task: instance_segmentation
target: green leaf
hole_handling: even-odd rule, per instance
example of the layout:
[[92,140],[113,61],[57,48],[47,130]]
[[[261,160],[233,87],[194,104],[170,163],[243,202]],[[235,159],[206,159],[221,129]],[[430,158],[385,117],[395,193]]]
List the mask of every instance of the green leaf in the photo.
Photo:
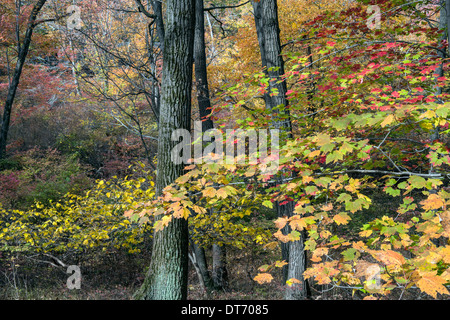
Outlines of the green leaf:
[[269,200],[265,200],[262,204],[266,207],[271,208],[273,208],[273,203]]

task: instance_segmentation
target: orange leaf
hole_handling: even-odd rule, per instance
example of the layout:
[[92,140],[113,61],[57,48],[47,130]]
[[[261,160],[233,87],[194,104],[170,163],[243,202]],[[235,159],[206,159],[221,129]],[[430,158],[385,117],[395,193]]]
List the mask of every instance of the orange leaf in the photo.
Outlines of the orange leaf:
[[301,283],[301,281],[295,278],[291,278],[287,280],[286,283],[290,288],[293,284],[297,284]]
[[207,197],[211,198],[215,197],[216,193],[216,190],[214,188],[210,187],[208,188],[207,188],[202,192],[205,197]]
[[403,255],[395,251],[391,250],[379,250],[381,251],[376,251],[374,255],[372,251],[372,253],[376,259],[386,265],[391,265],[400,266],[404,264],[405,263],[405,259]]
[[272,275],[268,273],[261,273],[256,276],[255,276],[253,280],[254,280],[260,284],[266,283],[270,283],[273,279]]
[[377,300],[379,299],[371,295],[369,296],[367,296],[362,299],[364,300]]
[[222,189],[218,189],[217,192],[216,191],[218,197],[223,199],[227,198],[228,194],[227,195],[227,190],[224,188],[220,188]]
[[347,224],[350,219],[351,221],[351,219],[345,212],[341,212],[333,217],[333,220],[337,223],[335,224],[342,225],[340,224],[344,225]]
[[290,220],[289,225],[290,225],[292,229],[300,231],[307,227],[307,223],[306,223],[304,218],[300,218],[297,216],[293,216],[293,217],[288,220]]
[[438,293],[445,294],[449,294],[448,290],[444,285],[447,281],[441,277],[437,275],[436,271],[432,271],[430,272],[420,272],[421,279],[417,281],[417,287],[422,291],[428,294],[434,298],[436,298]]
[[124,215],[126,217],[130,217],[134,212],[135,211],[131,209],[126,211],[125,210]]
[[444,202],[440,196],[436,194],[431,194],[427,199],[420,202],[425,210],[433,210],[442,208],[444,204]]
[[274,221],[275,225],[278,229],[282,229],[286,224],[288,221],[288,219],[283,217],[281,217],[279,218]]

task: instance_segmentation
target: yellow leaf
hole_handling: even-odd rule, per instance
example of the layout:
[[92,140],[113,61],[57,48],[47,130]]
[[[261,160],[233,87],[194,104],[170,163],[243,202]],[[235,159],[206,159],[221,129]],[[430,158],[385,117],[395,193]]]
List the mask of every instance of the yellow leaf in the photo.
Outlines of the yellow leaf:
[[314,249],[313,255],[311,259],[311,261],[315,262],[319,262],[323,259],[321,259],[322,256],[327,254],[329,250],[328,248],[324,247],[319,247],[318,249],[317,247],[315,251]]
[[290,225],[292,229],[300,231],[301,231],[308,226],[304,218],[300,218],[299,216],[294,216],[289,219],[290,220],[289,225]]
[[302,182],[303,184],[307,184],[312,181],[314,180],[314,178],[308,175],[304,175],[303,177],[302,175]]
[[165,216],[160,219],[161,220],[156,221],[155,225],[154,226],[155,232],[163,230],[169,224],[172,219],[172,216]]
[[209,187],[207,188],[202,192],[205,197],[207,197],[211,198],[215,197],[216,193],[216,191],[213,187]]
[[440,252],[439,252],[442,257],[442,259],[445,263],[450,264],[450,246],[446,246],[441,248]]
[[437,293],[445,294],[449,294],[448,290],[444,285],[447,281],[441,277],[437,275],[436,271],[432,271],[430,272],[420,272],[421,277],[416,284],[419,289],[424,292],[435,298],[437,297]]
[[194,206],[192,207],[194,211],[195,212],[201,214],[203,214],[207,212],[208,211],[204,208],[196,205],[192,205]]
[[264,249],[273,250],[278,246],[278,242],[277,241],[273,241],[264,245]]
[[322,152],[319,150],[315,150],[313,151],[307,155],[308,158],[312,158],[317,156]]
[[331,137],[327,134],[318,134],[314,139],[313,141],[316,142],[317,146],[322,146],[331,142]]
[[333,218],[333,220],[337,223],[335,224],[342,225],[340,224],[344,225],[347,224],[350,219],[351,221],[351,218],[344,212],[340,212],[342,213],[336,214]]
[[287,280],[286,283],[290,288],[293,284],[298,284],[302,282],[295,278],[291,278]]
[[364,237],[368,237],[372,234],[373,230],[367,229],[368,230],[364,230],[359,233],[359,236]]
[[283,260],[284,261],[276,261],[275,266],[276,267],[280,268],[288,264],[287,262]]
[[226,188],[221,188],[219,189],[218,189],[216,193],[218,197],[223,199],[227,198],[228,195],[227,192]]
[[450,237],[450,211],[448,210],[440,214],[442,228],[443,226],[444,230],[444,231],[442,235],[445,237]]
[[433,210],[442,208],[442,207],[444,204],[444,202],[440,196],[436,194],[430,194],[428,198],[427,199],[420,202],[425,210]]
[[282,217],[278,218],[278,219],[274,221],[275,225],[278,229],[282,229],[286,224],[288,221],[288,219],[283,217]]
[[394,116],[395,115],[391,114],[387,116],[380,125],[382,126],[380,127],[384,127],[390,124],[394,121]]

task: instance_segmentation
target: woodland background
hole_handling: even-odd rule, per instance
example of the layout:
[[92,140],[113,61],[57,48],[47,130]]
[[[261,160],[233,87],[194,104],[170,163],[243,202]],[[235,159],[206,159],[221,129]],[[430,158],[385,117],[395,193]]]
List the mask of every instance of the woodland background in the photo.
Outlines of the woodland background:
[[[450,195],[448,188],[450,162],[447,78],[448,70],[450,1],[431,0],[357,1],[286,0],[234,1],[172,0],[162,1],[126,0],[121,1],[3,0],[0,6],[0,99],[1,103],[0,176],[0,299],[134,299],[158,297],[158,283],[150,277],[161,271],[156,262],[177,267],[168,299],[447,299],[450,280]],[[192,129],[193,121],[202,121],[204,132],[208,129],[280,129],[280,171],[275,175],[264,175],[264,165],[191,165],[184,168],[163,165],[171,146],[161,131],[172,111],[181,127]],[[82,290],[69,290],[66,285],[68,265],[81,266]],[[159,247],[153,232],[181,237],[182,248]],[[181,71],[183,81],[170,83],[164,75]],[[180,222],[180,234],[169,227]],[[181,259],[174,262],[164,252]]]

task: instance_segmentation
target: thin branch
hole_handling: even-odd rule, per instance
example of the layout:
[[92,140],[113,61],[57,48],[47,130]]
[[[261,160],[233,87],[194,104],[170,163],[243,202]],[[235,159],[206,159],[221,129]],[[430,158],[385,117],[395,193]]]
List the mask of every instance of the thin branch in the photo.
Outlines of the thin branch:
[[246,1],[246,2],[236,5],[223,6],[219,6],[209,7],[202,9],[205,11],[209,11],[218,9],[222,9],[235,8],[243,6],[249,3],[250,3],[250,1]]
[[152,14],[147,11],[143,5],[141,1],[142,0],[135,0],[135,1],[138,6],[138,10],[148,17],[152,19],[156,19],[158,17],[154,14]]

